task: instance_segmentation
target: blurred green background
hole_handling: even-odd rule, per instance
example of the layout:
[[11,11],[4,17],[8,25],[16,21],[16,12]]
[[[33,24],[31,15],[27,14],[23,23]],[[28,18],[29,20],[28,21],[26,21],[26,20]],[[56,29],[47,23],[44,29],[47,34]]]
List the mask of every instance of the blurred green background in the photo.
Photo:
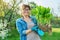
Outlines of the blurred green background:
[[[19,0],[19,2],[17,3],[16,0],[11,0],[11,3],[10,4],[6,2],[4,2],[3,0],[0,0],[0,40],[19,40],[19,34],[16,28],[15,22],[16,22],[16,19],[20,18],[22,16],[20,15],[21,13],[20,13],[20,7],[19,4],[21,4],[23,2],[23,0]],[[38,24],[42,24],[38,26],[44,31],[44,29],[42,27],[45,27],[45,28],[47,27],[47,29],[46,30],[48,30],[48,31],[45,31],[45,35],[41,37],[40,37],[42,40],[60,40],[60,17],[56,16],[53,15],[53,12],[51,12],[51,8],[50,7],[44,7],[44,6],[42,6],[41,5],[39,6],[35,3],[34,2],[28,2],[28,4],[31,6],[31,15],[36,17]],[[51,33],[51,35],[48,34]],[[48,26],[45,25],[47,24]],[[49,25],[51,25],[49,26]],[[49,30],[51,30],[49,31]]]

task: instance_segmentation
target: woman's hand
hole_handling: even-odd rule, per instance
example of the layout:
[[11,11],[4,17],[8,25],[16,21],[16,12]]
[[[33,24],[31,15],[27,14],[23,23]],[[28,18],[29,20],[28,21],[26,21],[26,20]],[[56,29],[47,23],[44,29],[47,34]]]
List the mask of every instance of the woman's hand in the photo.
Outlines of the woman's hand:
[[24,30],[23,33],[27,34],[27,35],[33,31],[30,29],[26,30]]

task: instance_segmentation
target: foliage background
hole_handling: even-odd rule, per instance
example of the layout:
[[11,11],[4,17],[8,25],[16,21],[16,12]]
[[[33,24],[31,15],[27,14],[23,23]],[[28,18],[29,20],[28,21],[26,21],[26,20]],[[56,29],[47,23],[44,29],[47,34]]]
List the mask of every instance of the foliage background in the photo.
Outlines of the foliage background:
[[[20,12],[19,11],[20,11],[20,7],[18,6],[21,2],[23,2],[22,0],[19,1],[19,3],[16,3],[16,0],[13,0],[11,1],[12,5],[9,4],[9,3],[4,2],[3,0],[0,0],[0,34],[1,34],[1,32],[6,33],[6,31],[3,31],[8,29],[8,33],[7,33],[8,35],[5,35],[5,38],[3,39],[1,38],[1,35],[0,35],[0,40],[19,40],[19,33],[17,32],[17,30],[16,30],[16,25],[15,25],[16,19],[20,18],[21,16],[20,16]],[[35,16],[39,24],[40,23],[40,24],[45,25],[45,24],[51,24],[52,25],[52,35],[50,35],[47,33],[45,32],[45,35],[43,37],[41,37],[42,38],[42,40],[60,40],[60,35],[59,36],[60,32],[59,29],[60,29],[60,17],[55,17],[55,16],[53,16],[53,13],[50,12],[50,8],[49,7],[47,8],[42,6],[39,6],[34,3],[34,2],[30,2],[29,5],[31,6],[32,9],[31,11],[31,15]],[[58,33],[57,30],[58,30]],[[3,35],[3,34],[2,34]],[[3,37],[4,37],[4,36]]]

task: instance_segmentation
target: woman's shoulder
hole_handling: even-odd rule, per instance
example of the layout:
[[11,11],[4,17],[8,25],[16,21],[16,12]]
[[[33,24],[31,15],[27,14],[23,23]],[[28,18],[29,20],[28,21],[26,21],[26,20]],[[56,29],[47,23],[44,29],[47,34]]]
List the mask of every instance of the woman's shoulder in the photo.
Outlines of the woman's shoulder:
[[36,17],[34,16],[30,16],[31,18],[36,19]]
[[22,18],[19,18],[15,21],[17,22],[21,22]]
[[34,16],[29,16],[34,20],[36,20],[36,17]]

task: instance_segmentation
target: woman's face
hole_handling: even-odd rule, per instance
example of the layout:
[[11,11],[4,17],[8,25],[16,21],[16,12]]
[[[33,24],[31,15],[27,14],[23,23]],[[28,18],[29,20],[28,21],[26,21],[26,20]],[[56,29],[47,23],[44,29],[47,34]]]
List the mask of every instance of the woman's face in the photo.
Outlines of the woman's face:
[[22,14],[22,16],[29,16],[30,15],[30,11],[28,7],[26,7],[26,8],[21,10]]

